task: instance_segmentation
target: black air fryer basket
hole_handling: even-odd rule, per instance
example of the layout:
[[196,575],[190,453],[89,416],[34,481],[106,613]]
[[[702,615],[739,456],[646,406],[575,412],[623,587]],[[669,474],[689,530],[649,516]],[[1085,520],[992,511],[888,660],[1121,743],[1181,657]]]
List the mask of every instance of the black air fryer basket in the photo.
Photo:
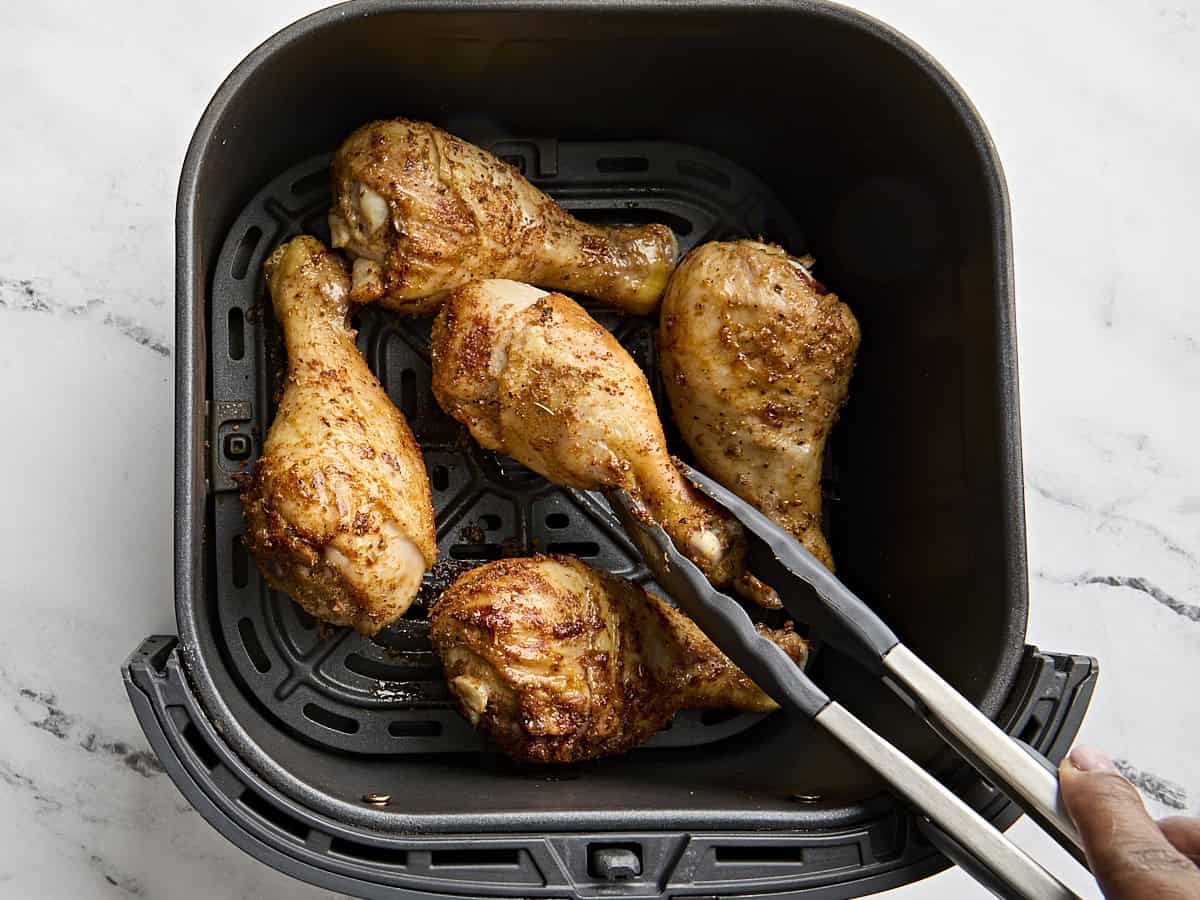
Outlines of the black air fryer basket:
[[[758,235],[818,258],[818,273],[857,313],[864,337],[848,405],[833,433],[826,474],[826,521],[842,579],[883,614],[903,640],[1002,726],[1057,762],[1071,744],[1094,688],[1096,662],[1024,645],[1027,594],[1008,205],[1000,166],[982,123],[959,89],[921,50],[877,22],[839,7],[810,3],[361,1],[310,15],[256,49],[220,88],[197,129],[184,166],[177,209],[176,604],[180,636],[148,638],[123,668],[129,696],[147,736],[178,788],[219,831],[258,859],[314,884],[365,897],[511,897],[856,896],[913,881],[947,865],[914,818],[894,802],[874,777],[808,724],[776,715],[684,713],[646,745],[622,757],[563,768],[516,767],[454,713],[427,638],[426,604],[458,569],[536,550],[576,554],[597,566],[644,582],[648,576],[601,498],[555,487],[512,461],[478,449],[438,408],[429,389],[428,323],[366,308],[358,318],[360,349],[415,429],[431,475],[442,562],[405,618],[373,639],[318,628],[293,602],[266,589],[240,541],[242,518],[233,476],[252,465],[272,416],[283,348],[260,279],[264,255],[293,233],[326,234],[329,154],[346,134],[372,117],[423,117],[494,151],[582,219],[607,223],[665,222],[686,250],[708,240]],[[1004,828],[1017,809],[943,747],[924,724],[871,676],[826,647],[811,667],[819,684]],[[592,308],[657,382],[653,322]]]

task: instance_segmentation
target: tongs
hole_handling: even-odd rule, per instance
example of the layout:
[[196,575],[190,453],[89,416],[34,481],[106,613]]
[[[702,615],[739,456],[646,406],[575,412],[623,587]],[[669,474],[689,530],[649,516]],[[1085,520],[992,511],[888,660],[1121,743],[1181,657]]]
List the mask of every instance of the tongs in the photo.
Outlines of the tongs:
[[[923,817],[932,840],[945,854],[998,896],[1037,900],[1077,896],[947,788],[831,698],[775,644],[757,632],[745,609],[735,600],[713,588],[695,564],[679,552],[668,535],[627,492],[614,490],[607,496],[625,530],[636,545],[656,581],[726,655],[788,712],[813,720],[891,785],[892,789]],[[873,670],[973,766],[1013,800],[1081,863],[1087,865],[1078,832],[1060,804],[1056,769],[1031,747],[1007,735],[901,642],[887,624],[789,534],[749,504],[699,472],[680,463],[684,475],[743,524],[748,540],[747,570],[776,589],[787,611],[798,621],[808,624],[820,639]]]

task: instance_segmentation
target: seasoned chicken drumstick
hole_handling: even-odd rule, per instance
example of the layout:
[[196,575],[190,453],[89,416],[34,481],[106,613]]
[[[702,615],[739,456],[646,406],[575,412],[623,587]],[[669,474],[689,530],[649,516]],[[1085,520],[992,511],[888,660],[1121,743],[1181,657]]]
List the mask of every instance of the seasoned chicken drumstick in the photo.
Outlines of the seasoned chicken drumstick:
[[642,370],[614,337],[571,299],[512,281],[491,280],[472,283],[453,292],[434,323],[431,342],[433,392],[443,410],[466,425],[481,446],[510,456],[559,485],[589,490],[624,488],[636,497],[714,584],[722,586],[741,578],[745,544],[742,527],[689,484],[670,459],[652,395]]
[[371,634],[403,615],[417,592],[424,572],[436,561],[436,542],[430,489],[422,457],[404,418],[395,408],[355,346],[355,333],[348,321],[349,277],[341,261],[312,237],[301,236],[278,248],[265,264],[266,279],[287,347],[288,373],[281,401],[252,476],[240,495],[246,521],[245,542],[271,587],[285,592],[316,618]]
[[[632,583],[593,569],[574,558],[539,556],[490,563],[465,573],[441,595],[430,613],[430,636],[462,712],[516,760],[543,763],[565,763],[625,752],[660,730],[682,708],[727,707],[766,712],[777,707],[682,613]],[[808,649],[804,639],[789,629],[765,633],[801,665]]]
[[821,525],[821,471],[826,438],[846,395],[860,336],[858,324],[849,308],[810,276],[802,264],[780,248],[750,241],[704,244],[686,257],[669,284],[662,307],[660,338],[663,377],[679,429],[703,469],[790,532],[829,569],[834,565]]
[[643,314],[655,310],[677,258],[677,244],[669,227],[655,224],[635,227],[599,227],[580,222],[531,185],[512,167],[489,153],[428,124],[400,119],[369,123],[348,136],[333,160],[333,206],[329,218],[333,246],[347,249],[354,257],[352,296],[355,302],[378,301],[399,312],[418,314],[435,311],[450,290],[476,278],[508,278],[589,295],[628,312]]

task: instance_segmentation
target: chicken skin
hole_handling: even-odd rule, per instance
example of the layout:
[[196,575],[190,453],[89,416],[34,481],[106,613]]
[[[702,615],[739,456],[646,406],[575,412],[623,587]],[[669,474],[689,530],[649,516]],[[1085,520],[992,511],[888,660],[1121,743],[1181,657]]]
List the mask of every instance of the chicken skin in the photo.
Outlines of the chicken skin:
[[826,438],[846,397],[860,336],[858,323],[849,308],[810,275],[802,263],[778,247],[750,241],[706,243],[689,254],[671,280],[663,302],[659,338],[663,376],[678,427],[702,469],[792,533],[820,562],[833,569],[832,555],[821,526],[821,471]]
[[243,487],[241,498],[246,524],[245,543],[270,586],[286,593],[317,619],[372,634],[401,616],[413,601],[426,570],[436,561],[436,542],[430,489],[422,457],[408,426],[360,355],[349,319],[349,276],[341,260],[312,237],[301,236],[276,249],[265,264],[266,279],[287,350],[287,378],[280,404],[252,476]]
[[[430,636],[461,710],[473,724],[488,733],[507,754],[522,762],[567,763],[625,752],[659,731],[681,708],[728,707],[751,711],[772,711],[777,705],[712,644],[690,618],[632,583],[598,571],[571,557],[538,556],[492,562],[461,575],[441,596],[430,612]],[[801,665],[808,651],[805,640],[788,628],[763,632]]]
[[515,168],[483,150],[426,123],[397,119],[368,123],[347,137],[332,164],[333,204],[329,219],[333,247],[344,248],[354,257],[352,299],[358,303],[376,301],[399,312],[417,315],[435,311],[450,290],[478,278],[507,278],[584,294],[636,315],[654,311],[677,259],[677,243],[670,228],[656,224],[634,227],[598,227],[578,221],[521,176]]
[[510,456],[557,484],[585,490],[625,489],[638,500],[715,585],[724,586],[741,578],[746,543],[740,524],[709,501],[683,477],[670,458],[654,401],[643,371],[615,338],[570,298],[511,281],[476,281],[453,292],[434,323],[431,342],[433,393],[444,411],[464,424],[483,447]]

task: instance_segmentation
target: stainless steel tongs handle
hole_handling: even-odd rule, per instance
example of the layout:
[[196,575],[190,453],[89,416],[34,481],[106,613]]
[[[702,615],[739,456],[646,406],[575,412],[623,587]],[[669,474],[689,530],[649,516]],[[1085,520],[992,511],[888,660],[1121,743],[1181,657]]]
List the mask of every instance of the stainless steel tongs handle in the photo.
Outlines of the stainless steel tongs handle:
[[898,644],[882,658],[886,679],[896,692],[914,704],[922,716],[965,758],[993,784],[1011,798],[1082,865],[1088,865],[1078,830],[1062,806],[1057,773],[1043,757],[1008,735],[903,644]]
[[1001,897],[1025,900],[1067,900],[1077,895],[997,830],[944,785],[824,693],[779,647],[757,632],[745,610],[736,601],[714,589],[692,562],[682,555],[660,526],[650,521],[644,510],[622,490],[609,495],[615,512],[660,585],[674,598],[718,647],[789,713],[812,719],[885,780],[904,801],[932,823],[936,845],[980,882]]

